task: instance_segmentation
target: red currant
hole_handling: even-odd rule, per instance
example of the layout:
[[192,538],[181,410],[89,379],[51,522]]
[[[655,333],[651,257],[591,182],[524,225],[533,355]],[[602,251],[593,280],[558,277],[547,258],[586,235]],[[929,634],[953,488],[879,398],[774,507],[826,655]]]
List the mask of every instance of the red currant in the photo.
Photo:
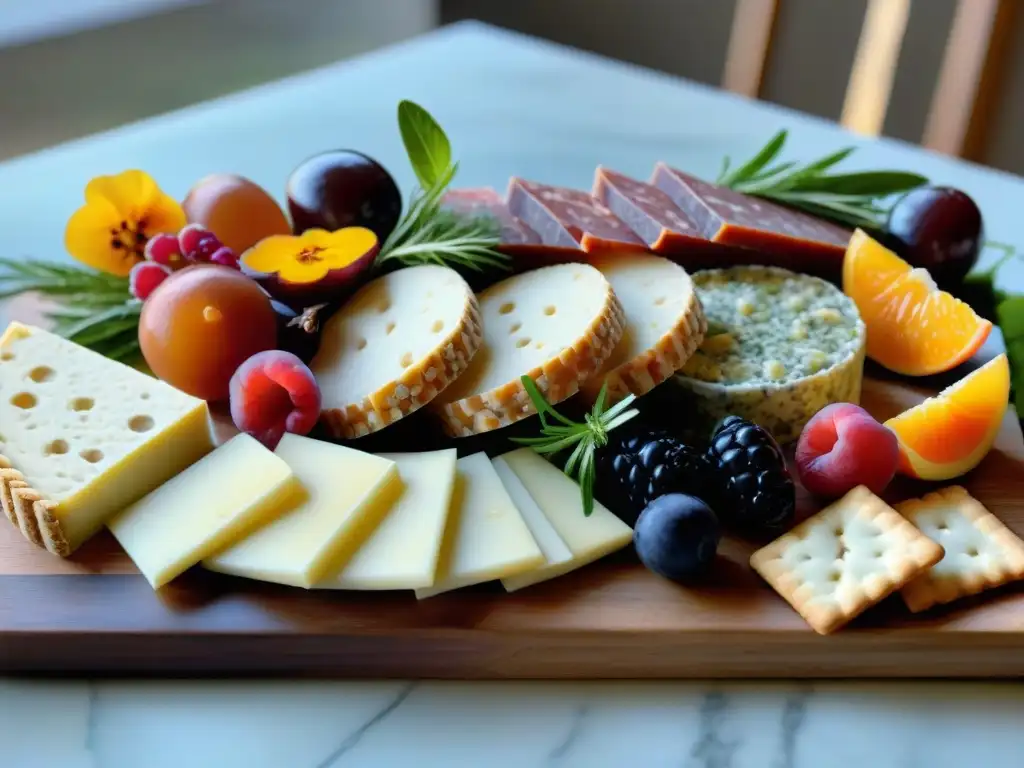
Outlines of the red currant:
[[182,255],[177,236],[169,234],[157,234],[148,240],[145,247],[144,254],[146,259],[174,270],[187,266],[188,263]]
[[208,258],[211,263],[236,269],[240,269],[238,258],[233,250],[225,246],[221,246]]
[[171,273],[171,269],[165,265],[150,261],[141,261],[133,266],[129,274],[129,285],[132,295],[142,301],[146,300],[153,292]]

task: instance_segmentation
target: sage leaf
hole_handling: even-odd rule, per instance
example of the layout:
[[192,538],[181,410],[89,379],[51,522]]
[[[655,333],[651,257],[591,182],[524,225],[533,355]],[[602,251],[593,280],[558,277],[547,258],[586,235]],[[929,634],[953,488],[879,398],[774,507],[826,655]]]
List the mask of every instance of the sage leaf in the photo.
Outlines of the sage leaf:
[[398,119],[400,134],[411,164],[422,189],[433,189],[447,173],[452,164],[450,143],[444,131],[427,110],[412,101],[404,100],[398,104]]

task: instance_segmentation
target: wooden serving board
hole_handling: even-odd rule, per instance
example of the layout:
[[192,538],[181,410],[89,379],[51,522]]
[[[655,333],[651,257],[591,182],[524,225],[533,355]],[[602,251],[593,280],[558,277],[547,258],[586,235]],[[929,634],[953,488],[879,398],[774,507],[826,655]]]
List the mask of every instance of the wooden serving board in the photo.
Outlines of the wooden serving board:
[[[11,525],[0,524],[0,671],[43,674],[256,675],[461,678],[880,677],[1003,677],[1024,675],[1024,584],[1008,587],[913,618],[894,597],[832,636],[820,637],[749,569],[747,560],[754,543],[726,539],[712,573],[702,585],[686,589],[654,576],[637,563],[631,550],[550,582],[509,595],[492,583],[420,601],[405,593],[312,592],[237,579],[194,569],[156,594],[107,533],[94,538],[70,560],[59,560],[25,542]],[[1024,437],[1011,408],[991,454],[961,483],[1018,533],[1024,535]],[[934,392],[875,378],[867,380],[862,404],[882,420]],[[928,487],[899,479],[886,495],[891,502],[922,494]],[[816,510],[814,501],[803,495],[798,506],[801,517]],[[31,321],[34,308],[27,303],[10,313]]]

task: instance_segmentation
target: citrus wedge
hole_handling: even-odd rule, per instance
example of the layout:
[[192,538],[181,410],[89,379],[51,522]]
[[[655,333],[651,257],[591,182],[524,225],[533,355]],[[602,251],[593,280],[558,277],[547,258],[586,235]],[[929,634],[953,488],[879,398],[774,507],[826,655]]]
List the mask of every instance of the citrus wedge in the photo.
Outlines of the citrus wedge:
[[843,264],[843,290],[855,302],[867,329],[867,356],[890,370],[906,375],[921,376],[950,370],[969,358],[982,346],[992,328],[991,322],[979,317],[970,306],[936,287],[927,270],[912,267],[861,230],[856,230],[850,241]]
[[931,398],[885,422],[898,438],[900,449],[899,471],[903,474],[927,480],[947,480],[964,474],[978,465],[991,448],[1007,411],[1010,386],[1010,371],[1006,355],[1002,354]]

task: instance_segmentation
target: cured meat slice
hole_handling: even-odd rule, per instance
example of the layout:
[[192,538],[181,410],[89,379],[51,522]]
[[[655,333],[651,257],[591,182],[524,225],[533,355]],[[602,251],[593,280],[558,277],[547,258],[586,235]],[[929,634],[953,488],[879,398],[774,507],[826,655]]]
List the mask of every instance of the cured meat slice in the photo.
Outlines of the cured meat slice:
[[659,162],[653,174],[651,183],[660,189],[696,223],[701,234],[714,242],[753,249],[769,257],[763,263],[835,279],[841,274],[842,261],[851,232],[841,227],[805,214],[704,181]]
[[595,175],[593,195],[605,205],[656,253],[667,257],[690,270],[725,267],[729,265],[753,263],[757,261],[752,252],[714,242],[704,235],[696,222],[674,203],[672,199],[659,188],[599,166]]
[[500,236],[503,250],[512,253],[524,247],[537,246],[541,244],[541,238],[521,221],[511,214],[502,196],[495,189],[487,187],[448,190],[442,200],[442,207],[469,216],[484,216],[496,219],[500,226]]
[[508,204],[510,211],[538,234],[544,244],[557,247],[581,249],[587,252],[634,250],[647,250],[646,244],[602,203],[586,192],[536,183],[513,177],[509,183]]

